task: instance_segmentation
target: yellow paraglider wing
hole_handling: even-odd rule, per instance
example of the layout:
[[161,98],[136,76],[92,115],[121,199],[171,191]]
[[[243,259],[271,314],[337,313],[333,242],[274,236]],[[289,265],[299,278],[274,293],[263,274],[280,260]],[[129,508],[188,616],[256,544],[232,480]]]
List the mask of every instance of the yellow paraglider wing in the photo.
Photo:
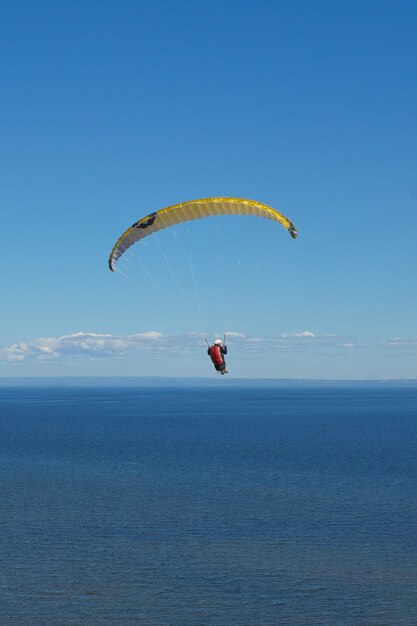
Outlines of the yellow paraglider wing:
[[162,229],[184,222],[211,216],[231,214],[242,215],[251,215],[265,218],[281,223],[295,240],[298,233],[296,228],[292,222],[280,212],[273,208],[256,201],[236,198],[220,197],[214,197],[184,202],[170,206],[149,214],[142,218],[125,231],[114,246],[109,258],[109,267],[111,271],[115,271],[117,260],[136,242]]

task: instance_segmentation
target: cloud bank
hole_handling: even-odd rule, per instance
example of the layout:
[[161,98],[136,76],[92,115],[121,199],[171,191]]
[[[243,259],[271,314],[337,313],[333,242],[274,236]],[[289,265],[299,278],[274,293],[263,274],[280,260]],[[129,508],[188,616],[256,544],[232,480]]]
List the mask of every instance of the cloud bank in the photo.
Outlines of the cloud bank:
[[[47,362],[62,360],[67,357],[85,358],[90,359],[122,358],[127,355],[143,352],[165,352],[183,354],[201,350],[205,342],[206,335],[202,333],[167,334],[154,330],[128,335],[115,335],[90,332],[79,332],[59,337],[38,338],[27,342],[20,342],[0,349],[0,360],[4,362],[17,363],[24,361]],[[230,331],[227,336],[229,344],[236,350],[249,352],[302,351],[317,348],[331,348],[352,349],[356,344],[355,339],[331,335],[318,336],[310,331],[303,331],[291,334],[285,333],[268,336],[249,336],[239,332]]]

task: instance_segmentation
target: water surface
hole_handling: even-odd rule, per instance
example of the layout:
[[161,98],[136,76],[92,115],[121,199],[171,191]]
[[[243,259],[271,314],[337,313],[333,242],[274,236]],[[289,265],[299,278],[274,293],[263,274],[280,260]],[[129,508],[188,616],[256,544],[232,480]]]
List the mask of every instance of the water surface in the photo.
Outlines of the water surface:
[[202,388],[160,387],[0,388],[0,613],[6,626],[121,626],[140,625],[343,626],[417,625],[417,452],[417,388],[324,388]]

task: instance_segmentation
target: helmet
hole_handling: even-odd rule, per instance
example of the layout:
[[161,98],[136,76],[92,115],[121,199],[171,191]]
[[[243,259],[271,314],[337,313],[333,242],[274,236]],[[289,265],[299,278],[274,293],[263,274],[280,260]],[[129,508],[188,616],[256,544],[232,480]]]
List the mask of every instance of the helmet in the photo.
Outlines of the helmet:
[[214,342],[215,345],[220,345],[222,344],[222,340],[218,339],[217,338]]

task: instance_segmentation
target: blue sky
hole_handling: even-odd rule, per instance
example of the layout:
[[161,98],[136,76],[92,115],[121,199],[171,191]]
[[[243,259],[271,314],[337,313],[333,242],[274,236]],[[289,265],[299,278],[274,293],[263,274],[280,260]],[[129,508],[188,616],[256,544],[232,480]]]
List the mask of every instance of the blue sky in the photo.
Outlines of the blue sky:
[[[3,1],[0,18],[1,117],[0,126],[1,249],[0,376],[93,375],[212,375],[211,365],[204,353],[204,338],[230,331],[229,371],[235,376],[315,378],[417,378],[416,276],[417,188],[417,4],[413,2],[198,1],[168,2],[110,1],[34,2]],[[175,202],[209,196],[234,196],[257,199],[281,210],[295,222],[300,234],[296,241],[267,221],[232,218],[206,220],[162,233],[135,252],[118,274],[107,269],[107,256],[120,233],[141,216]]]

